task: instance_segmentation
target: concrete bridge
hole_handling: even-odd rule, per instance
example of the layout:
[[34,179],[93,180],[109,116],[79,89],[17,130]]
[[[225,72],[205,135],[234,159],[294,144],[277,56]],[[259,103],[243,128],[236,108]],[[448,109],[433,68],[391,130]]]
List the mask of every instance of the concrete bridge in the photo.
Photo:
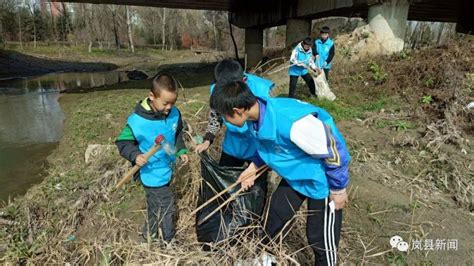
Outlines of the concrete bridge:
[[473,29],[473,19],[469,19],[470,15],[469,0],[329,0],[195,0],[52,0],[55,1],[126,5],[148,6],[174,8],[214,10],[229,11],[231,23],[241,28],[245,28],[245,49],[249,66],[257,64],[262,57],[263,47],[263,28],[286,24],[286,45],[288,46],[310,34],[311,30],[311,20],[332,16],[359,17],[366,18],[372,31],[387,51],[396,52],[403,49],[407,20],[450,22],[457,23],[456,30],[460,32],[471,33]]

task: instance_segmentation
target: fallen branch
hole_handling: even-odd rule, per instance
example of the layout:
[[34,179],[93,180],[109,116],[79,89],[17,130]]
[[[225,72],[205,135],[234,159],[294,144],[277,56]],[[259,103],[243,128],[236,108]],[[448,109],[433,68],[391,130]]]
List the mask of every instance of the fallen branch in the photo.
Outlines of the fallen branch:
[[209,204],[213,201],[220,197],[224,194],[231,190],[238,185],[244,180],[248,178],[254,174],[262,173],[266,171],[268,168],[268,166],[264,165],[260,167],[254,172],[250,173],[244,177],[243,178],[241,181],[238,181],[233,184],[227,188],[223,190],[204,203],[195,210],[189,215],[193,216],[194,215],[200,210]]
[[5,225],[10,225],[8,226],[14,225],[18,225],[21,223],[14,221],[2,218],[0,218],[0,224]]
[[[230,202],[237,198],[244,189],[242,186],[235,194],[230,197],[219,206],[213,211],[200,221],[199,220],[198,225],[200,225],[211,217],[217,212]],[[256,170],[257,175],[256,175],[256,179],[259,177],[267,170],[268,166],[265,165]],[[256,173],[253,173],[248,175],[240,181],[238,181],[231,186],[225,190],[223,192],[227,190],[227,191],[239,184],[244,180],[248,178],[253,174],[255,174]],[[206,203],[200,206],[201,207],[204,205],[209,203],[211,201],[207,201]],[[217,195],[212,198],[216,198]],[[260,173],[259,169],[261,169]],[[222,191],[220,194],[222,195]]]

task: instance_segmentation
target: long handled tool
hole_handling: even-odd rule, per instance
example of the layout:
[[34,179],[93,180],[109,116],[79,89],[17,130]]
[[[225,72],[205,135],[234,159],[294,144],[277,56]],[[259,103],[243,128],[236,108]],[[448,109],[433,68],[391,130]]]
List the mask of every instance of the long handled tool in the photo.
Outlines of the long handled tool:
[[[210,218],[217,212],[230,202],[236,199],[244,189],[242,186],[238,191],[237,191],[230,197],[220,205],[214,210],[201,220],[198,223],[199,226]],[[262,168],[261,167],[262,171],[258,172],[258,168],[257,170],[258,174],[256,175],[256,179],[259,177],[267,170],[268,166],[264,166],[266,167]],[[233,184],[234,187],[237,183],[238,184],[242,182],[237,182]],[[251,176],[249,175],[245,178],[242,179],[244,180],[249,177]]]
[[271,75],[283,70],[284,70],[296,65],[297,64],[289,64],[291,65],[286,65],[279,68],[270,72],[271,73],[266,73],[267,75]]
[[241,181],[238,181],[233,184],[220,192],[211,198],[201,205],[196,209],[192,212],[191,211],[191,216],[195,215],[197,212],[209,204],[213,201],[220,197],[224,194],[231,190],[238,185],[244,180],[251,176],[252,175],[257,173],[261,170],[264,171],[269,167],[265,165],[261,165],[255,172],[250,173],[244,177],[243,177]]
[[[144,154],[145,159],[147,160],[156,153],[159,149],[163,140],[164,140],[164,135],[160,135],[155,138],[155,142],[153,146]],[[133,176],[133,175],[142,167],[138,165],[134,165],[132,169],[127,172],[123,177],[117,184],[115,187],[117,189],[130,180]]]

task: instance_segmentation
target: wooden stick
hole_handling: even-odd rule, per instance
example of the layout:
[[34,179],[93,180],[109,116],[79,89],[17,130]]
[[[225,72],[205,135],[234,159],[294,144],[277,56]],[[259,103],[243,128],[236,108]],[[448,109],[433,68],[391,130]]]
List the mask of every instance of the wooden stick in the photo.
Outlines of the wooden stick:
[[267,170],[268,166],[264,165],[262,165],[254,172],[256,173],[250,173],[242,179],[242,181],[241,181],[238,181],[233,184],[227,188],[223,190],[201,205],[191,213],[191,216],[195,215],[197,212],[209,204],[216,199],[220,197],[224,194],[232,189],[242,182],[243,180],[247,179],[249,177],[254,174],[258,174],[259,171],[263,172]]
[[[130,180],[133,176],[141,167],[142,166],[136,165],[130,170],[129,170],[117,184],[114,189],[117,189]],[[149,151],[147,151],[144,155],[145,159],[147,160],[158,151],[164,138],[163,135],[159,135],[155,140],[155,144],[151,147]]]
[[291,65],[287,65],[280,68],[276,70],[274,70],[269,73],[265,73],[266,75],[270,75],[274,74],[278,72],[286,69],[296,65],[297,64],[289,64]]
[[[213,211],[200,221],[199,220],[198,225],[200,225],[209,219],[213,215],[221,209],[230,202],[236,199],[239,195],[244,189],[242,186],[237,192],[219,206]],[[262,175],[265,171],[266,170],[262,171],[261,171],[257,174],[256,179]],[[236,183],[234,185],[238,183],[236,181]]]
[[253,73],[256,73],[257,70],[270,63],[271,62],[278,60],[285,60],[285,57],[281,57],[277,58],[274,58],[260,65],[258,65],[253,69],[249,72]]

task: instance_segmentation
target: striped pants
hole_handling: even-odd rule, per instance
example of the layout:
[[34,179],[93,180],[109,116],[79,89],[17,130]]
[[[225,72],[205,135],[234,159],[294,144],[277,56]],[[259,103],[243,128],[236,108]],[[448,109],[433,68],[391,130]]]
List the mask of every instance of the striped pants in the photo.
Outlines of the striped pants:
[[280,241],[278,238],[286,236],[291,225],[287,224],[294,216],[304,201],[308,199],[308,211],[306,231],[308,242],[315,254],[315,265],[336,265],[337,261],[337,255],[336,251],[339,241],[342,222],[342,210],[334,211],[329,208],[329,198],[318,200],[308,198],[294,190],[288,185],[286,181],[282,180],[277,189],[272,196],[265,228],[266,233],[275,241]]

